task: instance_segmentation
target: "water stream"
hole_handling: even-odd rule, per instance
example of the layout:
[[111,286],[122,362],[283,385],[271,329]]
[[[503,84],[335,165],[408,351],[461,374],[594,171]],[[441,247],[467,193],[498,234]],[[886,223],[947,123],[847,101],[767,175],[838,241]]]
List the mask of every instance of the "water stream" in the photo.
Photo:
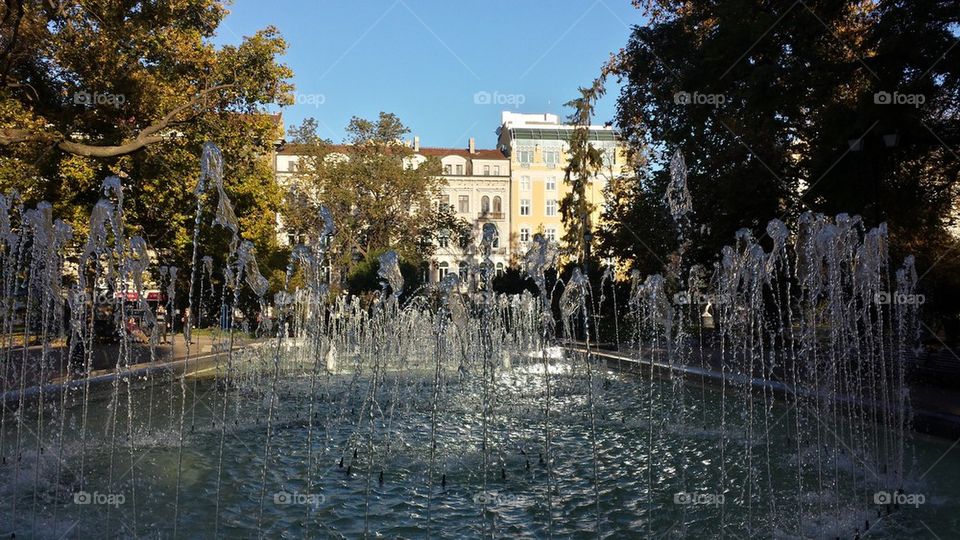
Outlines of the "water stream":
[[[371,302],[330,292],[325,247],[337,231],[328,211],[313,243],[293,248],[282,289],[271,298],[252,243],[244,239],[223,181],[222,157],[214,145],[204,147],[197,193],[216,194],[215,224],[231,235],[224,267],[197,249],[202,207],[198,201],[191,269],[152,266],[145,240],[125,233],[121,180],[107,179],[70,280],[66,265],[72,232],[45,203],[26,210],[15,195],[0,198],[0,240],[3,413],[0,428],[0,533],[29,537],[326,537],[624,537],[900,537],[930,528],[958,531],[948,483],[960,480],[960,468],[950,462],[925,475],[948,444],[911,434],[907,375],[917,335],[916,275],[911,257],[897,265],[888,259],[886,227],[868,228],[857,216],[804,214],[794,232],[774,219],[761,240],[741,230],[713,268],[682,265],[690,200],[681,157],[674,159],[670,202],[682,242],[676,263],[664,275],[632,276],[628,298],[616,297],[617,272],[609,268],[596,291],[580,269],[552,284],[559,253],[538,234],[522,265],[541,293],[510,296],[493,293],[490,254],[494,231],[483,230],[475,290],[454,276],[412,293],[406,289],[395,252],[380,257],[381,290]],[[143,295],[147,276],[167,287],[167,314],[184,299],[193,326],[215,305],[223,324],[212,336],[212,354],[188,349],[186,362],[171,363],[157,350],[159,337]],[[113,365],[100,372],[94,361],[102,324],[120,336]],[[595,313],[613,313],[619,351],[609,354],[598,347]],[[244,294],[252,294],[263,316],[255,326],[231,316]],[[144,312],[146,333],[128,322],[128,308]],[[180,271],[189,275],[189,291],[175,288]]]

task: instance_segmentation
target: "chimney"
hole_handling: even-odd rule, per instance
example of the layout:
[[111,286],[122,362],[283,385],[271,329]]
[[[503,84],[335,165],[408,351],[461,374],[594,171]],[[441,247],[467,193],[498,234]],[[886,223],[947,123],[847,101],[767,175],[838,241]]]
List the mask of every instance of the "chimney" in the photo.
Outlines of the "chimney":
[[475,143],[475,139],[473,137],[469,137],[469,144],[468,149],[469,147],[469,153],[473,154],[476,153]]
[[414,136],[413,143],[413,148],[414,152],[419,152],[420,150],[420,140],[419,136]]

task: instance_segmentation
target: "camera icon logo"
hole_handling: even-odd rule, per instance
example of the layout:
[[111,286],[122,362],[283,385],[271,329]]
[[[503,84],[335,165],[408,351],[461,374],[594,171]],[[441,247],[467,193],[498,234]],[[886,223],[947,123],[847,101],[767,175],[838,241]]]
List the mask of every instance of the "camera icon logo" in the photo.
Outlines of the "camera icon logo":
[[287,505],[292,503],[292,498],[290,493],[285,491],[281,491],[274,494],[274,503],[280,505]]
[[674,100],[675,104],[682,105],[686,105],[691,103],[691,96],[689,92],[683,91],[679,91],[674,94]]
[[486,91],[479,91],[474,94],[473,99],[474,103],[478,105],[487,105],[491,104],[492,100],[492,96],[490,92]]
[[885,91],[881,91],[874,94],[874,104],[884,105],[892,103],[892,96],[890,92]]
[[79,491],[74,493],[73,500],[74,504],[82,505],[86,505],[92,503],[91,493],[84,491]]
[[681,505],[687,505],[693,503],[693,498],[691,494],[686,492],[679,492],[674,494],[674,503]]
[[92,97],[90,93],[86,91],[82,91],[75,92],[73,96],[73,101],[75,105],[82,105],[87,106],[92,104]]
[[893,499],[891,493],[884,491],[879,491],[874,494],[874,503],[878,505],[887,505],[892,503]]

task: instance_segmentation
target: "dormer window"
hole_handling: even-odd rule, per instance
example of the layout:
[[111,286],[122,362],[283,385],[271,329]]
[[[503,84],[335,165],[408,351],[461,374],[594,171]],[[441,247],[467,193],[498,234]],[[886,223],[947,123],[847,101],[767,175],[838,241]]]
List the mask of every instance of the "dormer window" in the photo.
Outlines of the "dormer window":
[[444,165],[443,172],[447,175],[452,174],[452,165],[446,164],[448,165]]

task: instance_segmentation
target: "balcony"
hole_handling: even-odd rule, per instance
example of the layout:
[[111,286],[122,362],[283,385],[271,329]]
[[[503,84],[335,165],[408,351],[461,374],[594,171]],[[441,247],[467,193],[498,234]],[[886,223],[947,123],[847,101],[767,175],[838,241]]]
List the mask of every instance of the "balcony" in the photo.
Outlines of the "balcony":
[[504,220],[505,216],[503,212],[479,212],[477,218],[479,220]]

